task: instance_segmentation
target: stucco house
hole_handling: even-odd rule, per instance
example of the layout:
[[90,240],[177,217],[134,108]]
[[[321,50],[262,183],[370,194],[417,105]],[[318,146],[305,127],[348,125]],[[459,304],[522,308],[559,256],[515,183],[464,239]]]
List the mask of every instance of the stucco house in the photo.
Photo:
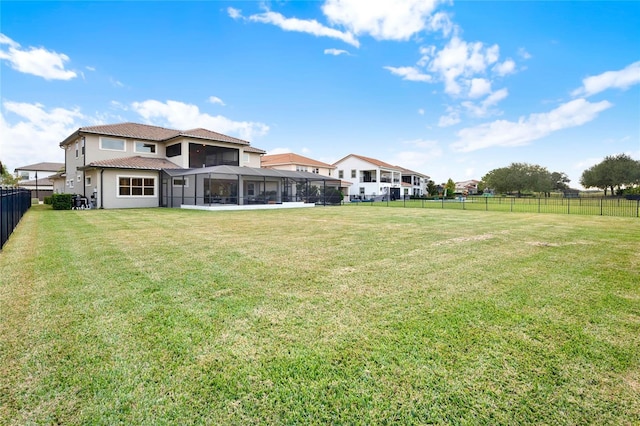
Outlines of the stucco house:
[[431,176],[422,173],[399,167],[401,170],[402,194],[404,197],[413,196],[420,197],[427,194],[427,184]]
[[206,129],[177,130],[137,123],[122,123],[79,128],[59,144],[65,151],[65,172],[56,178],[63,183],[64,192],[80,195],[91,200],[92,205],[99,208],[119,208],[167,206],[172,207],[187,205],[198,206],[231,204],[235,205],[286,201],[287,189],[293,184],[303,184],[322,179],[312,173],[298,172],[260,172],[260,157],[266,152],[251,146],[249,142]]
[[478,194],[479,190],[478,189],[478,185],[480,181],[471,179],[473,180],[469,180],[457,182],[455,184],[456,190],[455,188],[456,193],[460,193],[464,195],[474,195]]
[[38,198],[41,202],[47,196],[51,195],[54,191],[54,182],[51,178],[64,169],[64,163],[50,162],[43,162],[19,167],[14,170],[14,176],[21,178],[17,185],[20,187],[31,190],[32,194],[32,198]]
[[352,184],[349,195],[349,200],[375,198],[382,198],[388,196],[392,199],[397,199],[401,198],[402,192],[402,169],[398,167],[376,159],[354,154],[350,154],[334,163],[338,174],[338,178],[351,182]]

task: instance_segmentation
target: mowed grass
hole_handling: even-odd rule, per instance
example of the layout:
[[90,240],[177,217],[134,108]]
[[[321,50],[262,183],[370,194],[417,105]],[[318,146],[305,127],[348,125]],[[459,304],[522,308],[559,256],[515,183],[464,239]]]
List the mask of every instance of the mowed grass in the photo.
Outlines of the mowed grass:
[[173,209],[54,211],[38,206],[27,213],[0,256],[0,424],[426,424],[640,424],[640,219],[625,218],[421,209],[379,209],[349,206],[277,211],[204,212]]

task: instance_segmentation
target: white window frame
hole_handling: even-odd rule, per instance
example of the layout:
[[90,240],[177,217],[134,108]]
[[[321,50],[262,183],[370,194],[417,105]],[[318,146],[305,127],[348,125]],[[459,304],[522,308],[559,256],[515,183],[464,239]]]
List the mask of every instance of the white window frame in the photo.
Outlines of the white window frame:
[[91,176],[85,176],[85,186],[91,186]]
[[[158,183],[157,176],[132,175],[125,174],[121,175],[116,175],[116,197],[129,199],[134,198],[156,198],[158,193],[157,187]],[[144,179],[153,179],[153,195],[120,195],[120,178],[135,179],[143,179],[143,184],[142,188],[145,188],[144,183]]]
[[176,177],[172,178],[172,186],[181,188],[182,186],[182,184],[176,184],[176,180],[184,180],[184,187],[187,188],[189,187],[189,178],[187,177]]
[[81,182],[81,178],[82,178],[80,174],[78,174],[77,177],[77,182]]
[[[99,144],[100,150],[114,151],[121,152],[126,152],[126,140],[124,139],[116,138],[100,137],[100,142]],[[103,145],[103,140],[108,140],[121,141],[123,144],[123,149],[104,148]]]
[[69,179],[69,188],[73,189],[74,187],[74,181],[73,179]]
[[[152,142],[138,141],[134,141],[134,152],[136,153],[149,154],[157,155],[158,151],[157,146],[157,144]],[[141,144],[153,146],[153,152],[139,151],[138,150],[138,144]]]
[[79,143],[77,140],[75,143],[75,158],[78,158],[79,156]]

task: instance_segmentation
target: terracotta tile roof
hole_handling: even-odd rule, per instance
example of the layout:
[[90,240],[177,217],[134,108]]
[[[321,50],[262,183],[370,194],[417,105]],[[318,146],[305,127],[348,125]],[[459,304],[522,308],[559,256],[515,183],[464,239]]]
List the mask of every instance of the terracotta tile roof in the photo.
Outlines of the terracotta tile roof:
[[431,177],[427,175],[422,173],[413,171],[409,169],[404,168],[399,166],[395,166],[400,170],[401,170],[403,174],[409,174],[426,177],[426,178],[430,178]]
[[157,126],[128,122],[123,123],[82,127],[75,132],[60,143],[61,146],[73,142],[82,133],[87,133],[128,138],[160,142],[165,141],[181,136],[232,143],[240,145],[250,145],[250,142],[229,136],[206,129],[200,128],[183,131],[165,128]]
[[165,159],[157,158],[152,158],[137,156],[132,157],[116,158],[91,162],[80,169],[83,169],[96,167],[101,168],[110,168],[133,169],[150,170],[173,169],[177,169],[181,167]]
[[128,122],[126,123],[81,127],[78,132],[91,133],[139,139],[158,141],[166,140],[180,135],[179,131],[156,126]]
[[198,138],[225,142],[229,142],[237,144],[249,145],[249,142],[236,138],[222,134],[209,130],[201,128],[196,128],[198,129],[193,129],[184,131],[180,131],[180,136],[188,136]]
[[267,152],[263,150],[258,148],[248,146],[243,148],[243,149],[245,152],[249,152],[261,154],[265,154]]
[[261,167],[269,168],[278,165],[290,165],[290,164],[321,167],[331,169],[335,169],[335,166],[293,153],[284,153],[282,154],[266,155],[261,158]]
[[350,154],[340,159],[342,160],[337,161],[334,165],[340,162],[350,156],[353,157],[357,158],[370,163],[379,167],[393,170],[400,171],[402,170],[398,166],[394,166],[388,163],[372,158],[354,154]]
[[15,171],[21,170],[26,171],[45,171],[58,172],[65,167],[65,163],[47,162],[38,163],[25,166],[16,168]]

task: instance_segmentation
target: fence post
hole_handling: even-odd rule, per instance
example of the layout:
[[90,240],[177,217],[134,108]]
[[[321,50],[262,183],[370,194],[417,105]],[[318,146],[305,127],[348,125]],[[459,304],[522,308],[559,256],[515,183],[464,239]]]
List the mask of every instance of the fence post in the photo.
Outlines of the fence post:
[[600,198],[600,214],[602,217],[603,213],[603,200],[604,199]]
[[485,211],[488,211],[488,197],[485,197]]
[[541,209],[541,197],[539,197],[538,200],[538,213],[540,213]]
[[567,201],[568,201],[567,206],[567,214],[570,214],[570,198],[568,198]]
[[511,201],[510,208],[510,212],[513,212],[513,207],[515,199],[512,196]]
[[637,200],[637,212],[636,216],[639,217],[640,217],[640,200]]

